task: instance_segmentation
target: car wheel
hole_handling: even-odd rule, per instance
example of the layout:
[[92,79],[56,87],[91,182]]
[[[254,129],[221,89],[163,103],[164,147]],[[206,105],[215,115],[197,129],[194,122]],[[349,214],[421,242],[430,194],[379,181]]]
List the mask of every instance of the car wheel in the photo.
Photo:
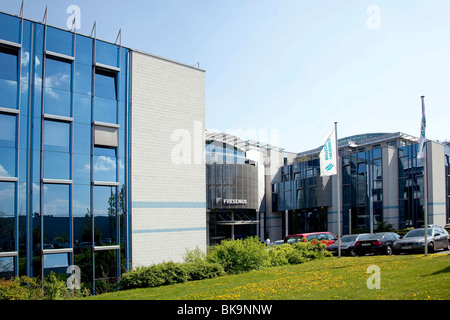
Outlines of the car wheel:
[[434,248],[435,250],[434,244],[432,241],[428,246],[428,252],[430,253],[434,253]]
[[447,250],[450,250],[450,240],[449,238],[447,245]]
[[393,252],[391,246],[388,245],[386,248],[386,254],[388,255],[392,255]]

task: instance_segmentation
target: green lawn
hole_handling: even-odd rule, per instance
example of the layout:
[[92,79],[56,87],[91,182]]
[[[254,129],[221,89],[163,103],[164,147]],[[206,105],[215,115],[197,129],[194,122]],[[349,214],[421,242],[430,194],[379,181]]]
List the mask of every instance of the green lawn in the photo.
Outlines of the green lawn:
[[[254,271],[238,275],[229,275],[218,278],[155,288],[128,290],[89,297],[89,299],[126,300],[257,300],[327,299],[340,300],[348,299],[353,300],[368,299],[372,300],[393,299],[405,300],[416,299],[424,300],[431,299],[450,299],[450,255],[444,254],[420,255],[372,256],[359,257],[327,258],[298,265],[265,269],[260,271]],[[367,267],[375,265],[380,268],[381,289],[368,289],[367,280],[372,275],[367,273]]]

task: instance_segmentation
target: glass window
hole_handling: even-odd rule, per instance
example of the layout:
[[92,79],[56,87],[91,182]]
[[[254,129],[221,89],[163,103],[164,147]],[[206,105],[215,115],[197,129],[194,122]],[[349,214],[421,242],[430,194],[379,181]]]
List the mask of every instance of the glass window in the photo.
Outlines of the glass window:
[[70,138],[70,123],[46,120],[44,123],[44,150],[56,151],[63,152],[69,152]]
[[96,70],[95,79],[95,96],[100,97],[111,99],[117,99],[116,73],[105,72],[100,70]]
[[75,93],[74,96],[74,122],[82,123],[91,125],[91,96],[77,93]]
[[19,85],[17,81],[6,80],[4,79],[0,79],[0,107],[17,109],[18,107],[18,99]]
[[18,81],[18,54],[16,50],[8,49],[4,48],[0,48],[0,78],[2,79],[14,81]]
[[117,254],[118,250],[107,250],[105,251],[101,251],[95,252],[94,258],[95,260],[95,293],[99,294],[107,292],[116,291],[118,286],[117,269],[117,260],[118,258]]
[[12,115],[0,114],[0,177],[16,177],[16,153],[16,135],[17,117]]
[[18,43],[20,43],[20,19],[6,14],[0,13],[0,39],[2,39],[13,42]]
[[94,186],[94,222],[96,235],[95,236],[96,245],[100,246],[105,245],[116,245],[117,233],[117,187],[101,186]]
[[58,60],[51,58],[46,58],[45,65],[45,87],[55,88],[70,91],[71,89],[71,63]]
[[70,117],[71,115],[71,105],[72,99],[70,89],[71,91],[71,63],[63,62],[58,60],[46,58],[46,64],[44,100],[44,113]]
[[78,64],[75,64],[75,76],[74,91],[77,92],[88,95],[91,95],[92,72],[92,66],[85,65],[76,63]]
[[52,272],[60,274],[65,274],[67,273],[67,269],[69,265],[69,254],[67,253],[59,253],[57,254],[48,254],[44,255],[44,275],[48,275],[51,271]]
[[0,251],[4,252],[15,251],[15,246],[14,239],[16,238],[15,233],[15,229],[16,195],[16,187],[14,182],[0,182]]
[[73,183],[76,184],[90,184],[90,155],[88,154],[74,154],[73,157]]
[[73,56],[73,34],[70,32],[55,28],[51,27],[47,27],[46,49],[50,51],[59,53],[64,54],[69,56]]
[[74,141],[73,152],[75,153],[86,154],[90,154],[91,146],[91,126],[87,124],[78,123],[74,123]]
[[76,35],[76,59],[77,63],[80,63],[85,65],[92,66],[92,39],[89,38],[81,35]]
[[0,278],[6,279],[10,280],[9,279],[15,275],[15,257],[0,257]]
[[96,43],[96,62],[98,62],[107,65],[117,67],[118,65],[118,55],[119,53],[118,48],[116,45],[97,40]]
[[94,162],[93,166],[94,176],[94,181],[106,181],[113,182],[117,181],[116,162],[117,162],[116,153],[116,148],[108,148],[94,147]]
[[43,221],[44,243],[44,249],[51,249],[66,248],[70,247],[70,221],[69,217],[70,209],[69,203],[70,195],[70,185],[49,184],[45,184],[43,188]]
[[70,155],[69,151],[70,143],[70,123],[59,122],[55,121],[45,121],[44,126],[44,151],[43,160],[44,178],[51,179],[70,179]]

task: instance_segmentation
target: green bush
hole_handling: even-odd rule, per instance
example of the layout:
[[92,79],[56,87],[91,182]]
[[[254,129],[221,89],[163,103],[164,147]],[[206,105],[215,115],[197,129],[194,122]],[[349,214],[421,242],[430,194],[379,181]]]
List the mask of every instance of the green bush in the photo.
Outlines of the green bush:
[[269,256],[270,266],[281,266],[289,264],[298,264],[306,262],[314,259],[318,259],[326,257],[331,256],[330,252],[325,250],[326,244],[319,241],[311,241],[309,242],[304,241],[291,244],[286,244],[275,246],[269,248]]
[[198,260],[195,262],[182,263],[168,262],[157,264],[147,267],[140,267],[127,273],[123,274],[120,283],[120,288],[125,289],[154,287],[179,283],[195,280],[199,280],[216,277],[224,274],[223,268],[220,264],[209,263],[203,260]]
[[221,264],[225,272],[231,274],[236,274],[253,270],[257,270],[269,266],[268,251],[263,243],[256,237],[250,237],[243,240],[224,240],[210,251],[207,256],[207,261],[215,263]]
[[211,263],[204,261],[198,261],[190,263],[186,263],[187,271],[188,269],[189,281],[201,280],[212,278],[224,275],[225,271],[221,265],[217,263]]
[[40,295],[39,296],[38,285],[36,280],[30,278],[24,277],[16,277],[9,280],[4,279],[0,279],[0,300],[34,300],[39,299]]

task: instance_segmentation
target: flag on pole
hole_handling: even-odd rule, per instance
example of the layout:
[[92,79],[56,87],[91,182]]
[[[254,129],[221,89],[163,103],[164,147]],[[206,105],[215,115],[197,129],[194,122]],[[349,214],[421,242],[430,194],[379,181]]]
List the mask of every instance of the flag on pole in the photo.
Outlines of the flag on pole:
[[426,147],[426,133],[425,135],[426,129],[426,123],[425,108],[423,98],[422,96],[422,116],[421,125],[420,138],[419,142],[417,158],[420,159],[424,158],[425,157]]
[[336,146],[336,128],[326,138],[325,143],[320,153],[320,176],[329,176],[337,174],[337,150],[335,150]]

